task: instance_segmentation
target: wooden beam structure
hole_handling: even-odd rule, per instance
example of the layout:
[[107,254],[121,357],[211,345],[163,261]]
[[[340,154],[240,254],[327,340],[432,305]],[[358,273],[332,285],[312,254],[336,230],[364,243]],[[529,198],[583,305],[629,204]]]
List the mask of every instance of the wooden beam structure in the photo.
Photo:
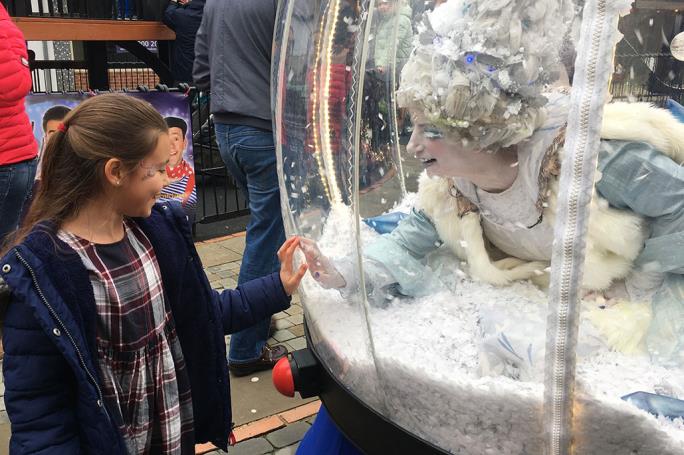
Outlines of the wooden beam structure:
[[12,19],[24,34],[26,40],[31,41],[136,41],[145,40],[168,41],[175,40],[175,33],[161,22],[79,19],[53,18],[23,17],[13,17]]

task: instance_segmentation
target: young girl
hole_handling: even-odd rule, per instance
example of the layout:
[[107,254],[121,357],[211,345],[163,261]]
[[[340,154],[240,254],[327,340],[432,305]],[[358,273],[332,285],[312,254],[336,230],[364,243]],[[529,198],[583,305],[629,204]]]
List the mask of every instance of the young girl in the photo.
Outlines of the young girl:
[[226,450],[231,429],[230,393],[224,337],[286,308],[307,267],[293,270],[292,261],[299,239],[288,239],[279,252],[282,271],[220,293],[211,289],[192,240],[190,227],[180,205],[155,203],[167,180],[166,171],[170,150],[166,122],[149,104],[126,95],[104,95],[90,98],[69,114],[50,141],[45,152],[42,185],[12,246],[0,263],[1,275],[13,291],[4,323],[6,407],[12,424],[11,453],[116,454],[194,454],[194,443],[209,441]]

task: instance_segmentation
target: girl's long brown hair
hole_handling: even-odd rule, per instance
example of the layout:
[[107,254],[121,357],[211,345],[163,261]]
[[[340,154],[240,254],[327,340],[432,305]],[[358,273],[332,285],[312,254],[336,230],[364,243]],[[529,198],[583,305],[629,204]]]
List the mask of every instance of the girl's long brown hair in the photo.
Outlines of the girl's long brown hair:
[[77,215],[81,206],[87,201],[101,194],[105,185],[104,166],[109,159],[116,158],[122,161],[126,167],[132,169],[154,150],[160,135],[167,132],[168,128],[162,116],[148,103],[128,95],[108,94],[93,97],[85,101],[69,113],[63,122],[64,127],[49,138],[42,161],[42,175],[39,188],[21,226],[6,249],[20,243],[39,222],[50,221],[58,228],[67,220]]

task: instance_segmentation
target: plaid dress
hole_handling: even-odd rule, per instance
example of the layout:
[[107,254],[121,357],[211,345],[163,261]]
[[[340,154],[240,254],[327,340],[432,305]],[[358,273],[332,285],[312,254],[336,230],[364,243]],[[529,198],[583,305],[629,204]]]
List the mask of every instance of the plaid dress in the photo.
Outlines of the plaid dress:
[[98,317],[96,335],[98,363],[107,409],[119,425],[130,454],[194,454],[194,430],[190,384],[180,344],[176,334],[173,318],[165,302],[161,277],[155,254],[149,240],[133,221],[126,220],[124,239],[113,244],[96,244],[61,230],[58,236],[78,253],[89,274],[94,293]]

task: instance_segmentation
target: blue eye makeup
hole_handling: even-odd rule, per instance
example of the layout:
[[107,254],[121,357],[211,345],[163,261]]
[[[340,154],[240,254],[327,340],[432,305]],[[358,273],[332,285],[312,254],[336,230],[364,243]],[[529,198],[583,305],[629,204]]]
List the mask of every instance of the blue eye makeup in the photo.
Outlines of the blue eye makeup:
[[423,136],[427,139],[432,140],[436,140],[443,139],[444,135],[443,131],[435,127],[428,126],[423,129]]

